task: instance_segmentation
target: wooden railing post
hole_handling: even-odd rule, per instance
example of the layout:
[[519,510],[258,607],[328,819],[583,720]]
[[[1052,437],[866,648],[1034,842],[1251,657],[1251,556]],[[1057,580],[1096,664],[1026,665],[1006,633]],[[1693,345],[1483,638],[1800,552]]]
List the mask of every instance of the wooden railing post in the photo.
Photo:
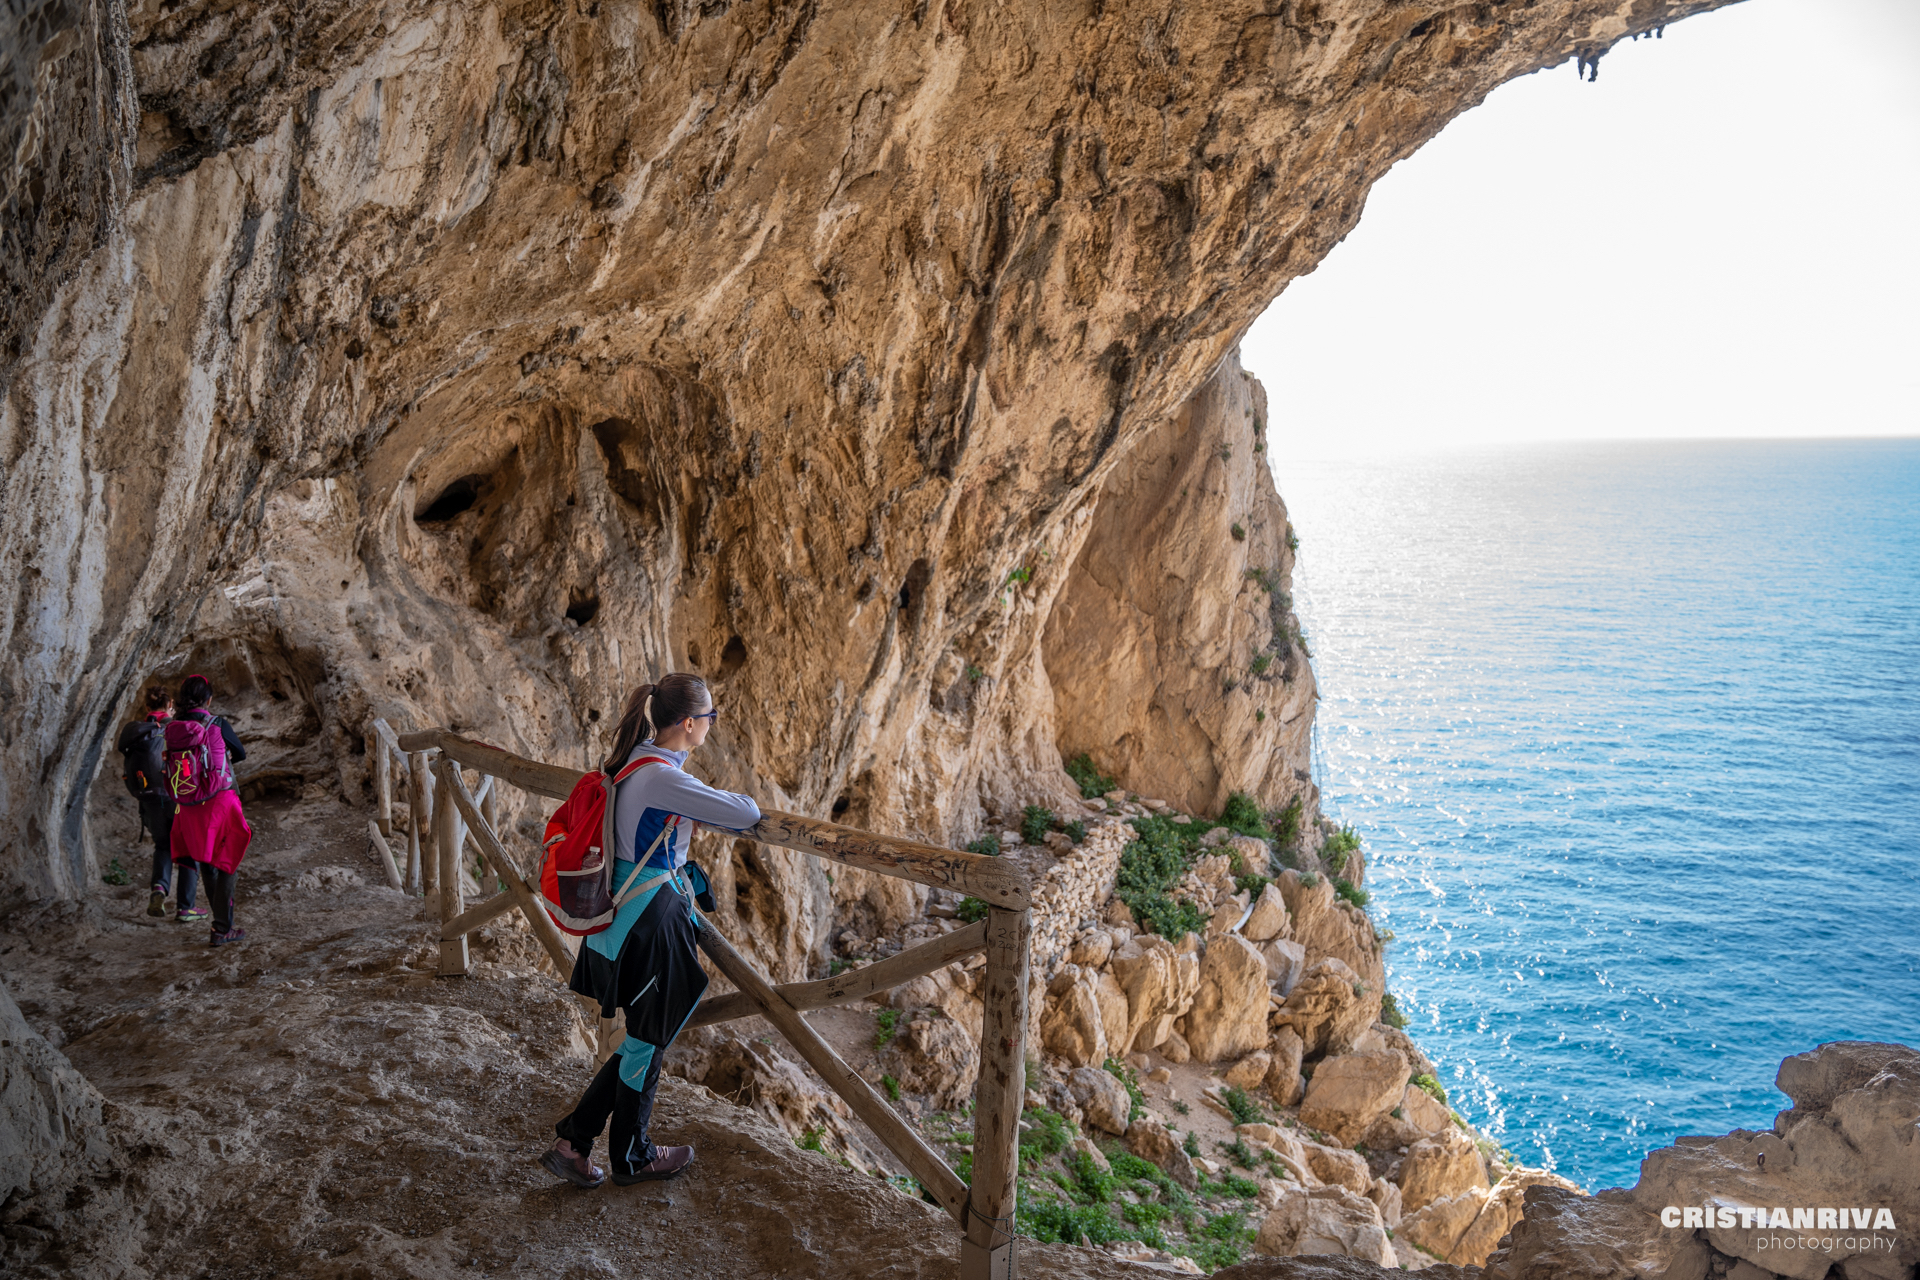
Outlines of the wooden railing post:
[[1013,1232],[1017,1190],[1019,1122],[1024,1100],[1029,952],[1031,910],[989,909],[987,925],[981,1065],[976,1091],[972,1177],[961,1257],[961,1280],[1010,1280],[1013,1266]]
[[367,749],[373,757],[376,816],[374,820],[380,833],[384,837],[392,835],[391,815],[392,799],[392,763],[388,745],[376,727],[367,738]]
[[423,842],[429,828],[431,788],[426,752],[422,751],[409,754],[409,803],[408,864],[406,872],[406,888],[408,893],[416,895],[423,891]]
[[[438,780],[436,811],[433,826],[437,847],[438,917],[444,927],[464,912],[460,860],[465,838],[464,825],[455,800],[459,766],[443,755],[433,768]],[[464,976],[468,970],[468,947],[466,934],[462,933],[451,939],[443,937],[440,942],[439,974],[443,976]]]
[[570,978],[575,957],[566,940],[538,900],[535,889],[527,883],[517,864],[501,843],[457,773],[450,774],[452,799],[466,822],[471,824],[484,856],[503,880],[553,963],[563,983]]

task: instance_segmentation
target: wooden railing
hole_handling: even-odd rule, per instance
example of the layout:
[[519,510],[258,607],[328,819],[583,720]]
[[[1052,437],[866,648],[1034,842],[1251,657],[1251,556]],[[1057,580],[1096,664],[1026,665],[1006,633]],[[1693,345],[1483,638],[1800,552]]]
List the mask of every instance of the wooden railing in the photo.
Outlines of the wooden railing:
[[[700,946],[737,991],[701,1002],[687,1025],[708,1025],[755,1014],[766,1017],[962,1228],[961,1280],[1004,1280],[1012,1274],[1019,1120],[1023,1104],[1031,891],[1025,872],[1008,861],[875,834],[796,815],[765,810],[746,837],[879,873],[965,893],[988,903],[988,918],[872,965],[818,981],[773,986],[714,926],[699,930]],[[574,950],[539,902],[537,883],[499,837],[497,790],[504,782],[536,796],[564,800],[583,773],[528,759],[441,729],[397,735],[384,720],[374,720],[367,745],[374,762],[377,815],[368,830],[393,888],[438,897],[441,975],[458,976],[468,972],[467,934],[509,910],[520,909],[564,980],[573,967]],[[861,999],[939,969],[979,950],[986,956],[980,1072],[975,1097],[972,1184],[966,1183],[801,1016],[801,1011]],[[470,843],[491,876],[507,888],[472,907],[465,905],[460,853]],[[395,768],[406,770],[409,817],[404,871],[389,845]],[[469,788],[461,767],[477,770],[479,781]]]

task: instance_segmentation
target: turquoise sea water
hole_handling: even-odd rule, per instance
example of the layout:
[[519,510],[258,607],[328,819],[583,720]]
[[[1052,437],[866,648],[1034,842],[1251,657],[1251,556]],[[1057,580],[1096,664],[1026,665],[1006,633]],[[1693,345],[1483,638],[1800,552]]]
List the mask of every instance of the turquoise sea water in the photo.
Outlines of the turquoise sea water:
[[1299,462],[1276,472],[1302,542],[1295,592],[1322,687],[1315,767],[1329,815],[1354,824],[1367,840],[1375,917],[1394,934],[1388,977],[1458,1108],[1526,1161],[1551,1166],[1589,1187],[1633,1184],[1643,1154],[1679,1136],[1767,1126],[1788,1100],[1771,1086],[1779,1059],[1829,1039],[1920,1039],[1920,441],[1618,443],[1519,447],[1391,460]]

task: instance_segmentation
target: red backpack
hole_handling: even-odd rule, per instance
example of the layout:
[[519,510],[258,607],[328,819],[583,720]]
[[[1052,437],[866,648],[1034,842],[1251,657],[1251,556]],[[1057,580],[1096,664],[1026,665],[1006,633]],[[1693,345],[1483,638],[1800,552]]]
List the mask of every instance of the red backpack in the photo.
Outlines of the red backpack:
[[598,768],[584,775],[547,824],[543,840],[545,853],[539,881],[543,905],[561,931],[582,937],[606,930],[625,901],[654,884],[660,877],[640,878],[637,873],[683,818],[676,815],[662,825],[661,832],[647,852],[633,863],[635,873],[617,898],[613,891],[616,843],[613,825],[615,787],[644,765],[658,763],[672,767],[672,762],[660,756],[644,756],[629,763],[611,778]]

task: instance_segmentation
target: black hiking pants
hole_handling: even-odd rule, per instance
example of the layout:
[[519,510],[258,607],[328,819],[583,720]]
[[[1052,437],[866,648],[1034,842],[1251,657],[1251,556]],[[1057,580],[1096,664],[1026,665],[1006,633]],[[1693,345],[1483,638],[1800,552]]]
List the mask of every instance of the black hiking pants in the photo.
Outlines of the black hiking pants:
[[611,1118],[609,1138],[609,1163],[615,1173],[629,1177],[653,1159],[657,1149],[646,1139],[665,1052],[656,1048],[642,1090],[635,1090],[619,1079],[620,1054],[612,1054],[598,1071],[573,1112],[555,1124],[556,1135],[569,1142],[577,1153],[589,1154],[596,1138]]
[[[145,828],[153,840],[153,853],[151,883],[152,890],[166,895],[171,889],[172,863],[170,848],[170,838],[175,802],[163,797],[142,795],[138,801]],[[185,891],[190,905],[191,888]]]
[[222,871],[211,863],[194,863],[185,865],[198,867],[207,892],[208,906],[211,911],[211,928],[214,933],[226,933],[234,928],[234,896],[238,871]]

